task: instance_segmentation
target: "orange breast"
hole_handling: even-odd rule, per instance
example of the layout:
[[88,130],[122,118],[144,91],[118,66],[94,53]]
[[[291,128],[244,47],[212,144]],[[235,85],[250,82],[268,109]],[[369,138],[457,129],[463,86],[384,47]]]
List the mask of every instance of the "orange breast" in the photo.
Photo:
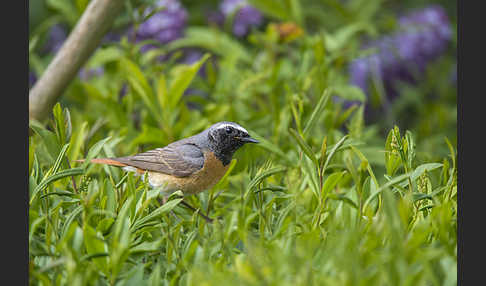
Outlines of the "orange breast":
[[163,192],[169,194],[180,189],[185,195],[192,195],[208,189],[214,186],[224,175],[228,169],[229,165],[223,166],[222,162],[214,156],[213,152],[207,152],[205,155],[204,167],[190,176],[181,178],[174,177],[166,174],[154,172],[149,172],[149,181],[152,186],[157,187],[163,186]]

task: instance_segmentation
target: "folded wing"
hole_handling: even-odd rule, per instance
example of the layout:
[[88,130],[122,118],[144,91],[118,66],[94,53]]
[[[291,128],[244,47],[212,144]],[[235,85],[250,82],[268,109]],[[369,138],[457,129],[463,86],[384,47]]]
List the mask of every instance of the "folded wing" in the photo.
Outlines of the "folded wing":
[[201,169],[204,164],[204,156],[201,150],[194,144],[187,143],[185,144],[175,145],[171,144],[163,148],[159,148],[141,153],[131,156],[115,158],[110,158],[110,159],[128,166],[132,166],[142,170],[159,172],[179,177],[186,177]]

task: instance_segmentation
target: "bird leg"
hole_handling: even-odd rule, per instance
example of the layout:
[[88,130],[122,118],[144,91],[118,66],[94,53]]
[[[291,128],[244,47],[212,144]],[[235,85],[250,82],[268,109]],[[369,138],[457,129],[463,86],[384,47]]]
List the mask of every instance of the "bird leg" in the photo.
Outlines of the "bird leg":
[[158,201],[160,206],[164,205],[167,201],[167,197],[165,196],[163,196],[162,199],[159,197],[157,197],[157,201]]
[[[187,208],[195,212],[197,211],[197,209],[193,207],[189,204],[186,202],[182,200],[180,203]],[[213,219],[212,219],[207,216],[203,214],[199,211],[198,214],[208,222],[211,223],[213,222]],[[160,205],[162,205],[166,203],[167,201],[167,197],[163,196],[162,199],[159,197],[157,197],[157,199]]]
[[[181,201],[181,204],[190,209],[194,212],[198,211],[196,210],[198,209],[196,209],[186,202],[185,201]],[[197,213],[208,222],[211,223],[213,222],[213,219],[210,218],[205,215],[199,211]]]

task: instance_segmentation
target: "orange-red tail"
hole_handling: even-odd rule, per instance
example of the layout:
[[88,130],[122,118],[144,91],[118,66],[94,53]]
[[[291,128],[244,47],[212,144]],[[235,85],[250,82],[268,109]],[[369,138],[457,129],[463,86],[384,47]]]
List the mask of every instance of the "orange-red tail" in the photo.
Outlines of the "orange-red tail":
[[[94,158],[96,159],[91,159],[90,162],[91,163],[105,164],[110,165],[123,167],[128,166],[128,165],[117,161],[112,159],[106,158]],[[80,159],[82,160],[77,160],[74,162],[81,162],[81,163],[85,161],[84,159]]]

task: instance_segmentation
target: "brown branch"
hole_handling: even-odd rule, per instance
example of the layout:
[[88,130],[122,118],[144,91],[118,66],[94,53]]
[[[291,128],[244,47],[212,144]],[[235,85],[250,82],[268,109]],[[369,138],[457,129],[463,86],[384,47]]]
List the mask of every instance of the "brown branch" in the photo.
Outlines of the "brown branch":
[[63,92],[82,66],[98,46],[103,36],[110,28],[115,18],[122,9],[125,1],[119,0],[91,0],[78,22],[61,48],[50,63],[43,74],[30,91],[29,96],[29,119],[34,119],[40,121],[46,118],[58,98]]

